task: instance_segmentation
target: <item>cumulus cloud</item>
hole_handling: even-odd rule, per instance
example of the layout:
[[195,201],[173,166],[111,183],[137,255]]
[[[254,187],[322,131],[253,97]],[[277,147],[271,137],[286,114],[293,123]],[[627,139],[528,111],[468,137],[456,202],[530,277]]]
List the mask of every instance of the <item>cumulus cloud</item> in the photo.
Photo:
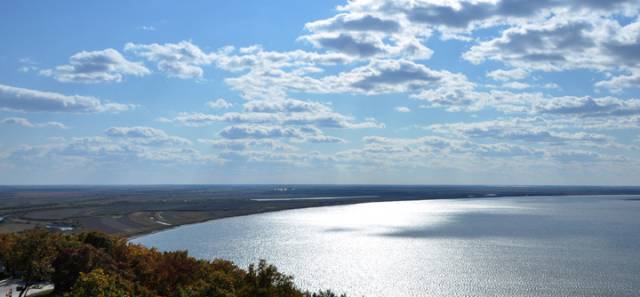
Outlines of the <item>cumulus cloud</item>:
[[406,91],[412,89],[417,89],[425,85],[442,79],[443,74],[439,72],[431,70],[425,66],[408,61],[384,60],[386,61],[375,61],[366,67],[358,68],[348,73],[342,74],[340,78],[350,81],[352,87],[367,92],[384,92],[388,90]]
[[600,16],[563,13],[548,19],[514,25],[503,31],[500,36],[480,43],[471,47],[462,57],[473,63],[478,64],[488,60],[496,60],[517,68],[550,71],[560,71],[572,69],[616,70],[637,67],[640,62],[640,57],[637,53],[640,48],[640,40],[628,36],[637,35],[638,26],[634,23],[623,26],[617,20]]
[[288,113],[297,112],[327,112],[331,111],[330,107],[325,104],[319,102],[307,101],[292,99],[275,100],[261,100],[251,101],[244,104],[244,110],[248,112],[284,112]]
[[227,78],[225,82],[235,90],[239,91],[245,99],[259,99],[263,100],[273,98],[286,97],[289,90],[303,91],[314,89],[317,93],[326,90],[331,86],[323,85],[321,81],[310,76],[324,72],[323,66],[329,66],[350,64],[354,59],[344,54],[338,53],[318,53],[299,50],[284,52],[266,51],[260,46],[257,45],[238,49],[231,47],[226,47],[216,52],[216,65],[221,69],[233,72],[244,72],[240,76]]
[[599,67],[593,62],[595,45],[592,35],[595,29],[591,23],[585,21],[581,22],[569,23],[562,21],[554,21],[541,24],[525,25],[521,27],[514,27],[504,30],[501,37],[475,45],[469,51],[464,54],[464,58],[476,64],[480,63],[487,59],[500,60],[516,67],[533,69],[552,70],[556,71],[563,69],[589,67]]
[[581,116],[568,116],[560,114],[559,116],[547,118],[547,121],[556,127],[561,128],[570,128],[584,130],[630,130],[640,129],[640,115],[605,117]]
[[223,163],[217,156],[206,155],[190,147],[177,146],[159,146],[152,142],[139,141],[125,137],[97,137],[54,138],[49,143],[38,145],[24,145],[10,151],[4,160],[24,165],[32,165],[42,168],[43,164],[52,164],[57,167],[64,166],[84,166],[103,166],[109,164],[130,164],[142,162],[146,164],[195,164],[202,165]]
[[229,71],[235,72],[253,69],[295,68],[297,72],[314,72],[323,70],[313,67],[320,65],[328,65],[347,64],[351,63],[354,59],[346,55],[338,53],[321,53],[298,50],[281,52],[275,51],[266,51],[259,45],[255,45],[238,49],[230,46],[222,48],[214,54],[216,65],[220,68]]
[[53,69],[40,70],[40,74],[52,77],[61,82],[88,83],[115,82],[121,82],[124,75],[143,76],[150,74],[150,71],[143,64],[129,61],[114,49],[109,48],[101,51],[82,51],[70,57],[69,64],[58,66]]
[[432,90],[441,87],[453,87],[456,85],[468,83],[464,75],[453,73],[446,71],[439,71],[433,70],[421,64],[406,60],[373,60],[367,65],[359,67],[346,71],[334,76],[328,76],[321,79],[322,84],[330,86],[326,92],[364,93],[371,95],[386,93],[401,93],[405,92],[414,93],[425,90]]
[[216,54],[210,53],[206,53],[189,41],[182,41],[178,43],[154,44],[141,44],[127,43],[125,46],[125,51],[130,52],[138,56],[142,57],[151,62],[156,63],[157,68],[171,77],[175,77],[183,79],[196,78],[202,78],[204,73],[202,67],[211,64],[214,60]]
[[311,31],[369,31],[390,33],[399,32],[401,28],[400,23],[392,19],[386,19],[376,16],[364,14],[351,14],[341,13],[331,18],[308,23],[304,26]]
[[429,88],[425,88],[421,90],[418,90],[409,97],[425,102],[421,107],[426,108],[444,108],[445,110],[453,112],[458,111],[477,111],[485,107],[492,102],[490,94],[475,91],[476,85],[467,80],[466,75],[449,73],[445,72],[447,75],[437,84]]
[[201,141],[221,148],[243,150],[249,147],[260,147],[264,149],[293,150],[288,142],[295,143],[307,142],[316,143],[347,143],[344,139],[326,134],[322,129],[349,129],[380,128],[385,126],[372,119],[366,119],[360,123],[352,117],[334,112],[330,105],[320,102],[286,98],[282,99],[262,100],[249,101],[244,104],[242,112],[230,112],[219,114],[183,113],[171,119],[159,119],[160,121],[177,123],[188,126],[201,126],[216,123],[230,123],[218,133],[219,138]]
[[466,123],[438,124],[432,125],[427,129],[440,133],[454,133],[463,137],[492,139],[541,143],[555,143],[560,144],[565,143],[569,144],[584,143],[606,144],[613,141],[611,138],[605,135],[581,132],[575,132],[571,133],[554,131],[542,126],[538,126],[533,122],[526,120],[513,119],[511,120],[498,120],[479,122]]
[[118,103],[104,102],[94,97],[75,95],[67,95],[51,92],[46,92],[4,85],[0,85],[0,108],[17,111],[34,112],[69,112],[84,113],[107,112],[114,112],[130,110],[135,107],[132,105],[120,104]]
[[275,126],[267,125],[250,125],[247,124],[243,125],[230,126],[223,129],[219,134],[222,137],[228,139],[255,139],[290,138],[302,141],[330,143],[342,143],[346,141],[336,137],[325,135],[318,129],[310,126],[294,127]]
[[[553,96],[544,94],[545,88],[561,89],[549,80],[545,72],[583,69],[606,74],[607,79],[595,84],[600,89],[621,91],[638,83],[640,27],[637,17],[638,1],[624,0],[607,1],[551,0],[530,1],[512,0],[488,1],[361,0],[346,2],[334,16],[307,23],[301,41],[312,50],[270,51],[259,45],[237,48],[228,46],[208,53],[189,41],[161,44],[125,44],[125,52],[144,60],[169,76],[186,79],[204,77],[205,66],[211,65],[233,74],[223,81],[247,100],[240,107],[221,98],[207,103],[210,109],[226,109],[234,107],[233,111],[190,112],[159,120],[189,126],[213,125],[219,132],[210,139],[199,139],[198,143],[224,151],[220,156],[206,157],[190,146],[191,141],[151,127],[113,127],[106,130],[104,137],[65,140],[48,148],[32,147],[23,151],[27,157],[34,154],[108,160],[177,160],[189,162],[221,158],[227,161],[276,162],[307,166],[361,166],[369,168],[492,168],[501,164],[512,166],[543,163],[551,166],[621,160],[608,154],[631,155],[631,146],[616,142],[621,136],[605,129],[640,129],[640,104],[637,99],[606,97]],[[321,152],[309,150],[309,143],[343,143],[354,140],[346,129],[381,128],[386,127],[374,119],[338,112],[330,103],[289,98],[306,94],[340,94],[363,95],[400,94],[418,101],[420,108],[441,108],[454,112],[493,109],[488,115],[498,113],[506,116],[490,121],[431,125],[424,129],[435,135],[401,138],[370,136],[362,138],[362,144],[327,146],[344,150]],[[128,61],[114,49],[78,53],[65,65],[42,72],[59,80],[87,82],[122,81],[127,75],[142,76],[151,72],[141,64]],[[92,97],[70,96],[0,86],[0,108],[27,111],[59,109],[65,111],[88,112],[106,111],[108,104]],[[472,81],[479,73],[474,65],[444,65],[427,61],[434,53],[426,45],[433,36],[460,39],[460,48],[467,49],[462,58],[471,63],[499,62],[498,69],[484,73],[495,83],[487,85]],[[396,112],[411,112],[404,101],[393,103]],[[6,122],[26,126],[37,124],[15,118]],[[469,70],[469,76],[445,69],[460,69]],[[295,146],[305,141],[305,149]]]
[[343,93],[375,95],[387,93],[408,93],[414,98],[427,101],[430,106],[443,106],[454,109],[458,107],[472,105],[477,101],[474,92],[475,85],[467,80],[465,75],[442,70],[434,70],[424,65],[409,60],[373,59],[367,64],[332,75],[317,77],[277,69],[263,70],[253,70],[241,76],[226,79],[227,83],[234,89],[242,92],[245,98],[263,102],[267,102],[273,98],[284,97],[290,92],[326,94]]
[[494,1],[465,1],[461,0],[447,1],[423,1],[401,0],[370,0],[366,1],[352,1],[340,9],[356,12],[394,13],[402,15],[412,22],[438,27],[466,29],[472,29],[498,23],[513,22],[529,19],[543,17],[557,11],[567,10],[576,11],[596,11],[604,14],[608,14],[624,10],[636,3],[632,0],[598,1],[582,1],[578,0],[564,1],[545,0],[533,1],[508,0]]
[[369,36],[365,35],[342,33],[336,34],[318,34],[304,37],[303,39],[310,42],[317,47],[321,47],[330,49],[350,55],[362,57],[370,57],[385,52],[385,45],[380,40],[371,38]]
[[160,119],[164,122],[175,122],[191,126],[198,126],[205,125],[217,122],[224,122],[238,124],[250,123],[255,124],[293,125],[304,126],[310,125],[318,127],[333,128],[378,128],[384,126],[371,119],[368,119],[362,122],[357,122],[351,117],[332,111],[329,106],[318,102],[306,101],[294,99],[279,99],[281,100],[263,101],[250,101],[244,104],[244,112],[231,112],[220,114],[186,113],[181,114],[172,119]]
[[49,127],[63,129],[67,129],[68,127],[62,123],[53,121],[40,123],[32,123],[29,119],[18,117],[10,117],[2,120],[0,123],[10,125],[16,125],[28,128],[44,128]]
[[487,77],[489,77],[495,80],[500,81],[520,80],[526,78],[529,74],[528,72],[522,69],[512,69],[508,70],[498,69],[487,73]]
[[514,89],[519,90],[526,89],[531,87],[529,84],[521,82],[510,82],[502,84],[502,87],[510,89]]
[[202,126],[218,122],[237,123],[271,123],[285,125],[314,125],[319,127],[332,128],[379,128],[385,126],[372,120],[367,120],[363,122],[356,122],[350,117],[338,113],[330,112],[320,114],[305,112],[288,114],[278,113],[248,112],[244,113],[236,112],[230,112],[218,115],[214,114],[192,113],[183,113],[171,119],[161,118],[160,122],[174,122],[189,126]]
[[[410,97],[425,102],[421,107],[442,108],[451,111],[475,111],[488,107],[509,112],[530,110],[532,104],[514,99],[526,99],[532,95],[518,95],[506,100],[498,91],[482,92],[462,74],[432,69],[416,62],[417,56],[399,54],[391,49],[403,40],[412,40],[420,44],[430,36],[430,29],[452,34],[469,33],[481,28],[497,27],[499,36],[484,41],[466,40],[477,44],[464,54],[464,58],[477,64],[489,60],[497,60],[513,67],[507,70],[500,69],[486,73],[489,78],[505,82],[498,88],[521,90],[534,87],[559,89],[559,85],[551,83],[540,85],[522,81],[535,70],[558,71],[583,68],[601,70],[634,67],[634,57],[628,57],[623,61],[620,55],[637,44],[637,21],[622,25],[613,16],[619,14],[630,16],[637,12],[638,5],[632,1],[613,1],[605,3],[596,1],[537,1],[533,3],[512,0],[496,1],[407,1],[368,0],[351,2],[337,9],[341,12],[333,17],[308,23],[305,27],[310,34],[300,37],[320,48],[329,49],[329,53],[355,56],[367,64],[322,77],[323,69],[286,69],[296,64],[285,58],[286,63],[274,63],[274,59],[258,58],[256,53],[277,56],[274,52],[266,52],[260,47],[245,48],[225,65],[237,65],[226,69],[244,69],[250,72],[225,80],[232,88],[239,91],[248,99],[265,99],[285,96],[290,92],[329,94],[334,93],[361,93],[369,95],[388,93],[408,93]],[[616,55],[613,50],[615,45],[624,45]],[[608,82],[601,82],[598,86],[609,87]],[[617,85],[628,84],[621,78]],[[256,66],[268,64],[274,67]]]
[[411,111],[411,109],[410,108],[403,106],[399,106],[394,109],[398,112],[405,113],[407,113]]
[[138,142],[143,142],[149,144],[165,144],[186,145],[190,145],[191,141],[181,137],[171,136],[162,130],[150,127],[140,126],[136,126],[134,127],[114,127],[108,128],[105,132],[106,135],[110,137],[134,140]]
[[606,156],[596,152],[580,150],[571,150],[567,151],[552,152],[548,155],[551,159],[565,163],[592,163],[606,161],[608,162],[617,161],[619,162],[624,160],[624,158],[617,157],[613,156]]
[[219,98],[214,101],[210,101],[206,103],[207,106],[212,109],[225,109],[230,108],[234,105],[232,103],[228,102],[222,98]]
[[603,117],[640,115],[640,99],[631,99],[625,100],[613,97],[594,98],[588,97],[563,96],[565,97],[555,97],[549,100],[539,101],[534,108],[538,113],[558,115],[570,115],[586,117]]
[[249,139],[245,138],[241,139],[229,139],[219,138],[217,139],[198,139],[199,143],[207,144],[219,149],[236,151],[252,149],[266,149],[276,151],[295,151],[300,150],[294,146],[281,141],[277,139]]
[[620,27],[614,28],[618,30],[611,40],[604,44],[606,51],[612,55],[618,58],[617,60],[627,65],[638,65],[640,62],[640,17],[636,21]]
[[610,90],[614,92],[620,92],[625,89],[632,88],[638,88],[640,85],[640,69],[634,69],[630,74],[626,75],[619,75],[606,80],[601,81],[596,83],[596,87],[602,89],[606,89]]
[[485,144],[457,138],[437,136],[425,136],[410,138],[393,138],[377,136],[368,136],[363,138],[364,145],[360,148],[346,150],[336,153],[332,160],[349,164],[364,166],[382,166],[386,168],[417,168],[421,167],[438,168],[455,168],[463,170],[471,165],[482,163],[486,166],[488,162],[503,160],[516,160],[521,163],[525,160],[539,160],[545,157],[545,151],[520,144],[500,143]]
[[404,20],[393,15],[378,13],[345,12],[330,18],[307,23],[305,27],[310,33],[299,38],[310,43],[316,47],[360,58],[381,57],[387,58],[392,56],[416,59],[429,59],[434,51],[424,46],[424,40],[430,36],[430,31],[425,28],[417,28]]

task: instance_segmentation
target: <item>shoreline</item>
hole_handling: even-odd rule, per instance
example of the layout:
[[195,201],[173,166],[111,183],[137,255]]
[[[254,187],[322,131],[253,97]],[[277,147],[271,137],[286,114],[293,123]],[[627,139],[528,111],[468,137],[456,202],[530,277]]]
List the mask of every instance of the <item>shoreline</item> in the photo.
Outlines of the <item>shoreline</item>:
[[[496,196],[474,197],[462,197],[440,198],[429,198],[413,199],[409,200],[405,199],[377,201],[367,201],[328,205],[314,206],[304,206],[289,208],[276,209],[259,212],[235,215],[224,216],[176,225],[165,226],[165,228],[161,227],[145,233],[145,231],[129,235],[123,236],[129,241],[145,236],[154,234],[179,228],[180,227],[199,224],[219,220],[226,219],[271,213],[303,209],[314,208],[345,206],[360,204],[396,202],[409,202],[435,200],[454,200],[477,199],[499,199],[510,198],[533,197],[562,197],[577,196],[581,197],[598,196],[607,196],[611,197],[620,196],[635,196],[639,197],[626,200],[636,200],[640,201],[640,194],[601,194],[591,195],[587,194],[583,195],[574,195],[531,195],[509,196]],[[307,199],[310,200],[317,200],[315,199]]]
[[39,227],[75,233],[97,231],[132,239],[182,226],[226,218],[305,208],[347,205],[364,203],[448,199],[517,197],[536,196],[601,195],[640,195],[640,187],[558,187],[552,186],[532,187],[464,186],[340,186],[308,185],[286,186],[285,192],[282,185],[268,186],[245,186],[223,187],[219,186],[147,187],[119,187],[115,188],[93,187],[42,187],[0,188],[0,217],[5,218],[0,224],[0,233],[11,233]]
[[[314,208],[329,207],[353,205],[357,204],[376,203],[410,201],[418,201],[442,199],[473,199],[466,197],[462,197],[460,198],[429,198],[410,200],[396,200],[374,201],[367,201],[325,205],[313,206],[303,206],[288,208],[275,209],[235,215],[232,214],[227,216],[214,217],[209,219],[205,219],[197,221],[174,225],[163,225],[159,224],[159,228],[153,230],[148,232],[144,231],[125,236],[127,240],[132,240],[140,237],[157,233],[174,229],[181,227],[186,226],[204,223],[217,220],[256,215],[301,209]],[[269,201],[295,201],[296,199],[283,200],[275,199]],[[303,198],[299,200],[320,200],[322,199],[310,198]],[[258,202],[264,202],[261,200],[251,199]],[[486,197],[489,198],[497,198],[495,197]]]

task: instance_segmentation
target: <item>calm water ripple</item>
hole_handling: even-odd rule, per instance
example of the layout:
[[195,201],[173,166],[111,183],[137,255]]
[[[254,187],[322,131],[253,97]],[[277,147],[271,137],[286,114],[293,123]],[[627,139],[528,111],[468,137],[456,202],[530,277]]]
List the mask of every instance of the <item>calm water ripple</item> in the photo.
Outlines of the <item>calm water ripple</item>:
[[629,200],[630,196],[573,196],[569,197],[534,197],[388,202],[295,210],[232,218],[182,227],[137,238],[135,242],[165,250],[189,250],[190,254],[203,259],[225,258],[245,267],[251,263],[265,258],[286,273],[295,275],[298,286],[307,289],[329,288],[356,296],[640,296],[640,200]]

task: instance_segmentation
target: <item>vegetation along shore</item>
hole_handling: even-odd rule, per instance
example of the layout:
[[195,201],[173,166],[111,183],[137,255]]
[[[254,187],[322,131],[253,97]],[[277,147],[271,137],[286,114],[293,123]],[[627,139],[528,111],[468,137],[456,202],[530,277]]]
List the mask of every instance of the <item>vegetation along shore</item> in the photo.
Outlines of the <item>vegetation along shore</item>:
[[230,297],[256,296],[269,297],[338,297],[332,291],[306,292],[295,286],[292,277],[281,273],[274,266],[262,261],[243,270],[230,262],[222,260],[198,260],[189,256],[186,251],[164,252],[129,243],[126,239],[95,232],[71,235],[38,228],[18,233],[0,235],[0,262],[4,267],[4,275],[0,279],[8,277],[20,279],[25,283],[22,293],[25,297],[35,284],[46,283],[53,284],[53,292],[47,296],[82,297],[90,296],[109,297],[125,297],[129,296],[144,297],[160,296],[197,297],[223,296]]

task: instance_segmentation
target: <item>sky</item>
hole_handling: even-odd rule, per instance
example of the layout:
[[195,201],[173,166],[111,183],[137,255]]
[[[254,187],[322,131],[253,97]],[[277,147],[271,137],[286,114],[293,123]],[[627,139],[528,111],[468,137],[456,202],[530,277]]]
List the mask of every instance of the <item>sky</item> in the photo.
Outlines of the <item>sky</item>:
[[294,0],[180,1],[158,0],[120,1],[56,1],[6,0],[0,6],[0,184],[252,184],[257,183],[368,184],[640,185],[640,3],[636,0],[374,0],[304,1]]

